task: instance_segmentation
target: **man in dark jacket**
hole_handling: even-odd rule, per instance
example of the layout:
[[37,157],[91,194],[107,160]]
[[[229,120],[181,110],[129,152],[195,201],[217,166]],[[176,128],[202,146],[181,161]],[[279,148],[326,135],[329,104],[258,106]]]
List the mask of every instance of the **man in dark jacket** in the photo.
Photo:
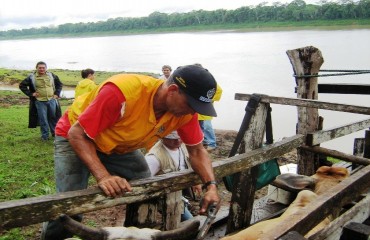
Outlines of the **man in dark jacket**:
[[60,107],[57,99],[59,98],[63,86],[58,76],[50,72],[47,72],[47,64],[41,61],[36,64],[36,71],[30,75],[20,83],[19,88],[24,94],[30,97],[29,128],[35,128],[39,123],[41,132],[41,139],[45,141],[49,139],[49,129],[52,136],[55,136],[55,127],[57,122],[61,115]]

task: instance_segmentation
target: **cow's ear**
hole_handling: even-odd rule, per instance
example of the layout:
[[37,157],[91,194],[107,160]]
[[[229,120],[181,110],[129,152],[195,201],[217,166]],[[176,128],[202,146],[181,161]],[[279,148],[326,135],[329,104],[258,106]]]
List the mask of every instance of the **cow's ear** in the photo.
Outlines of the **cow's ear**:
[[312,191],[315,187],[316,180],[313,178],[308,176],[296,174],[288,173],[284,174],[282,174],[276,177],[274,181],[278,187],[291,191],[296,192],[307,189]]

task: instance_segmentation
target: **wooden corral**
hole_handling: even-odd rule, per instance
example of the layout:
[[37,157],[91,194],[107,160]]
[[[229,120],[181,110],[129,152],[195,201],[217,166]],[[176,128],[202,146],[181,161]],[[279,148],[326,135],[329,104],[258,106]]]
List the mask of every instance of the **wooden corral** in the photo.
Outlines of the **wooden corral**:
[[[299,49],[291,50],[287,52],[296,76],[297,90],[297,98],[289,98],[261,95],[260,102],[244,136],[245,148],[242,154],[213,162],[214,173],[218,180],[233,174],[237,174],[237,184],[233,186],[232,199],[228,214],[226,234],[244,229],[250,225],[255,193],[256,171],[258,165],[296,149],[298,153],[298,173],[306,175],[312,175],[318,167],[318,154],[334,157],[360,166],[352,175],[324,194],[319,196],[317,201],[275,228],[274,235],[265,239],[298,239],[306,233],[314,226],[334,211],[339,210],[344,212],[324,229],[308,239],[340,239],[344,226],[350,222],[363,223],[370,216],[370,197],[367,193],[370,187],[370,161],[367,155],[349,155],[338,151],[319,147],[321,143],[365,129],[370,128],[370,118],[329,129],[324,128],[318,114],[319,109],[370,115],[370,108],[366,107],[317,101],[318,85],[317,77],[308,78],[303,76],[317,74],[323,61],[320,51],[312,46]],[[56,194],[33,198],[3,202],[0,203],[0,230],[9,229],[39,223],[57,218],[61,214],[73,215],[93,211],[118,205],[135,203],[162,196],[201,183],[200,179],[191,169],[179,172],[174,172],[145,179],[130,181],[134,190],[119,198],[108,198],[97,188]],[[291,105],[298,108],[298,117],[297,134],[269,145],[262,146],[265,129],[265,121],[269,104]],[[251,94],[236,93],[235,100],[247,101],[251,98]],[[166,229],[174,228],[173,220],[168,220]],[[370,148],[366,146],[364,152],[369,152]],[[144,222],[147,220],[138,218],[138,222]],[[172,204],[167,204],[169,209],[173,208]],[[369,141],[365,141],[365,145],[369,146]]]

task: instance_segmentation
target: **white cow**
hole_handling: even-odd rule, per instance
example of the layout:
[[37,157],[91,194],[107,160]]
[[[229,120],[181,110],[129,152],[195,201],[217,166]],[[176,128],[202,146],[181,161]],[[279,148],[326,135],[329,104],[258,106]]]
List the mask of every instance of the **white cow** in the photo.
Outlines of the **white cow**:
[[[192,239],[197,234],[200,223],[199,220],[190,220],[180,223],[180,228],[173,230],[166,231],[162,231],[154,229],[147,228],[125,227],[111,227],[95,228],[89,227],[79,222],[78,222],[66,215],[61,215],[60,219],[66,229],[85,240],[169,240],[173,239],[180,240]],[[69,240],[77,240],[79,239],[73,238],[69,238]]]

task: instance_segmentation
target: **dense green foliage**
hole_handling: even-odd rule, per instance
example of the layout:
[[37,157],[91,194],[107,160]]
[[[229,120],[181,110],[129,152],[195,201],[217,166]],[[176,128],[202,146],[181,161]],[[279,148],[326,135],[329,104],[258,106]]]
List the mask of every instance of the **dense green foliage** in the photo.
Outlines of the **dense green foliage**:
[[218,9],[213,11],[197,10],[186,13],[168,13],[154,12],[147,17],[133,18],[124,18],[120,17],[104,21],[84,23],[67,23],[51,28],[47,27],[16,30],[0,31],[0,38],[40,36],[57,36],[64,35],[71,36],[84,34],[91,35],[103,32],[107,34],[118,34],[137,33],[150,31],[154,32],[167,31],[174,31],[179,28],[183,29],[189,27],[193,29],[206,26],[234,25],[238,28],[245,27],[259,27],[260,24],[267,23],[283,22],[289,24],[299,22],[314,21],[351,20],[358,24],[369,24],[368,20],[364,22],[360,20],[370,19],[370,0],[362,0],[355,2],[352,0],[341,0],[338,2],[333,2],[322,0],[318,5],[308,4],[303,0],[295,0],[289,3],[274,2],[272,6],[262,3],[256,6],[246,6],[233,10]]

